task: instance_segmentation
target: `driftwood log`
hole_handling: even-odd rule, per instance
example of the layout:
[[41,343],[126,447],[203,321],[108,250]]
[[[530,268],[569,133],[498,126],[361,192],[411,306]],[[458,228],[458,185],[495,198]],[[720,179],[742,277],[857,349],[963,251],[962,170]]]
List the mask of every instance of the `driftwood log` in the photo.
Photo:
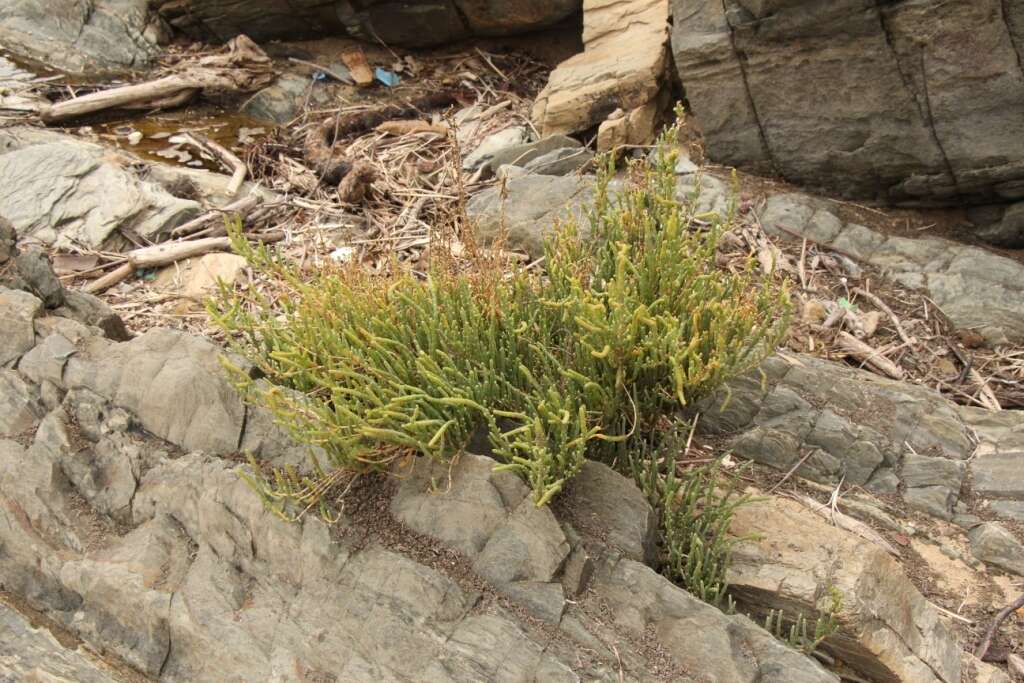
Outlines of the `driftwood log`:
[[[176,242],[168,242],[132,250],[125,255],[125,261],[109,273],[93,281],[82,289],[89,293],[99,293],[129,278],[137,270],[168,265],[178,261],[216,251],[224,251],[231,248],[231,237],[210,237]],[[246,236],[250,239],[266,243],[278,242],[284,239],[285,234],[279,230],[262,233],[256,233]]]
[[442,92],[428,95],[413,100],[406,105],[390,105],[364,112],[341,114],[331,117],[310,128],[305,137],[303,146],[304,156],[309,166],[315,170],[322,182],[338,188],[342,201],[360,202],[375,178],[374,168],[366,162],[354,161],[346,156],[344,147],[336,144],[340,140],[368,132],[387,122],[422,117],[424,112],[445,108],[459,102],[455,92]]
[[161,108],[183,103],[200,91],[251,92],[269,85],[274,77],[271,59],[248,37],[241,35],[230,41],[222,52],[178,65],[172,73],[152,81],[100,91],[54,104],[40,110],[40,116],[45,123],[58,123],[110,109],[125,108]]

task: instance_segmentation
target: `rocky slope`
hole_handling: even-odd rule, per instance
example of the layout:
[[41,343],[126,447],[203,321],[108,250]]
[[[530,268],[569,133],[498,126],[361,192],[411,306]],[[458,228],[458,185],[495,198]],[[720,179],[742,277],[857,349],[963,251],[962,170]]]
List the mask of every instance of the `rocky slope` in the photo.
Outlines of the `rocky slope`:
[[[268,467],[304,463],[307,452],[260,409],[245,405],[222,374],[217,343],[179,329],[149,329],[137,337],[103,300],[61,286],[44,252],[119,250],[134,241],[163,241],[183,222],[234,199],[220,174],[150,163],[93,137],[20,125],[0,130],[0,505],[0,680],[321,681],[901,681],[1006,683],[1006,673],[970,656],[994,612],[1015,598],[1024,569],[1024,416],[951,402],[979,403],[986,362],[1012,364],[1024,339],[1024,267],[1016,258],[939,237],[893,235],[840,209],[842,203],[744,180],[737,198],[721,170],[679,158],[675,188],[703,219],[737,210],[735,266],[754,256],[765,273],[786,265],[799,300],[851,297],[851,285],[869,286],[896,307],[899,291],[975,340],[951,380],[924,371],[900,381],[810,354],[822,349],[784,350],[697,407],[692,463],[720,457],[759,500],[739,509],[730,531],[739,540],[730,574],[738,615],[711,608],[658,574],[657,517],[631,480],[592,462],[550,508],[535,509],[521,480],[495,471],[487,454],[464,453],[450,468],[410,459],[391,478],[364,478],[349,490],[334,525],[310,513],[294,523],[275,516],[241,478],[246,453]],[[1021,181],[1018,2],[653,2],[646,0],[563,2],[155,2],[155,16],[135,0],[56,4],[51,17],[29,1],[0,7],[0,42],[38,56],[53,54],[68,69],[139,67],[151,60],[168,27],[193,36],[221,38],[243,31],[262,37],[334,30],[408,45],[514,32],[558,22],[584,7],[584,51],[556,68],[532,109],[477,75],[480,98],[450,117],[463,157],[452,168],[474,193],[466,208],[485,244],[498,239],[536,260],[555,218],[581,214],[593,186],[591,149],[648,143],[671,91],[668,15],[672,10],[671,52],[712,161],[722,160],[846,194],[917,203],[999,203],[984,215],[1015,245]],[[400,257],[416,264],[425,244],[419,199],[389,213],[385,203],[411,190],[391,183],[362,208],[339,203],[282,136],[270,138],[278,155],[241,192],[293,210],[283,253],[309,263],[382,256],[361,246],[392,240]],[[246,102],[246,111],[283,123],[336,104],[405,98],[411,90],[354,90],[295,69]],[[108,297],[122,313],[172,298],[200,301],[217,274],[244,272],[237,256],[213,254],[143,275],[173,292],[156,294],[140,278]],[[386,136],[372,129],[352,147],[378,163],[385,182],[414,175],[437,196],[445,195],[439,133],[421,130],[385,149],[365,142]],[[837,630],[810,659],[758,626],[773,609],[815,620],[831,589],[842,595]],[[878,353],[893,357],[956,341],[924,324]],[[404,76],[417,92],[451,77],[420,55]],[[1024,637],[1017,617],[1010,617],[990,655],[1001,663]],[[482,53],[454,60],[459,77],[503,71]],[[331,45],[317,59],[341,71]],[[390,66],[394,56],[384,50],[372,63]]]

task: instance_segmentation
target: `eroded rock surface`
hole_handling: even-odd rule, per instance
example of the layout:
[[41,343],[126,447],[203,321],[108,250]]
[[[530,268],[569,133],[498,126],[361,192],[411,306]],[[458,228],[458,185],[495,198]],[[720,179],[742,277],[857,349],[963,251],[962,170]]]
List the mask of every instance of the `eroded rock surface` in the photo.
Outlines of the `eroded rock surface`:
[[705,401],[701,419],[706,430],[735,435],[729,445],[738,455],[785,471],[794,466],[798,475],[817,481],[836,482],[840,480],[883,494],[901,493],[909,505],[940,517],[951,519],[975,445],[958,408],[930,389],[881,378],[871,373],[808,357],[786,355],[769,358],[760,369],[728,384],[730,398],[727,403],[725,390]]
[[157,43],[162,36],[161,26],[149,15],[147,0],[92,0],[83,3],[76,0],[9,0],[0,5],[0,44],[11,50],[54,67],[72,72],[137,69],[148,66],[158,53]]
[[673,0],[673,50],[678,71],[689,100],[705,134],[710,155],[719,162],[782,175],[787,180],[847,195],[903,202],[1007,201],[1024,197],[1024,84],[1020,53],[1024,44],[1024,4],[1018,0],[940,1],[865,3],[855,0],[769,0],[754,2]]
[[581,0],[514,0],[509,2],[489,0],[427,0],[413,3],[376,0],[353,2],[342,0],[261,0],[257,2],[235,2],[228,0],[157,0],[153,7],[165,21],[195,37],[226,40],[242,32],[259,41],[280,38],[294,39],[344,33],[370,41],[378,39],[390,44],[409,46],[437,45],[471,36],[507,35],[539,29],[555,24],[579,11]]
[[922,290],[940,306],[958,328],[975,330],[993,344],[1024,340],[1024,302],[1021,297],[1024,267],[1016,261],[976,247],[934,237],[910,238],[885,235],[854,223],[844,223],[830,210],[827,202],[799,194],[771,196],[761,217],[761,222],[767,232],[785,239],[804,237],[852,258],[878,267],[891,279],[907,287]]
[[112,238],[121,238],[118,230],[131,231],[141,237],[157,241],[170,230],[198,214],[200,207],[198,203],[173,196],[157,184],[140,178],[128,168],[128,162],[100,146],[61,136],[29,133],[13,130],[3,133],[0,142],[0,213],[14,225],[20,239],[33,238],[44,244],[65,248],[103,248]]
[[[8,387],[2,414],[18,421],[16,439],[0,439],[0,590],[8,591],[64,628],[151,678],[167,681],[244,680],[447,681],[501,680],[592,681],[699,680],[710,671],[722,680],[834,682],[838,679],[741,616],[728,616],[696,600],[637,560],[651,554],[654,513],[629,480],[594,462],[565,494],[563,511],[535,507],[522,480],[495,471],[493,459],[466,454],[449,467],[420,462],[394,480],[369,480],[355,489],[337,524],[330,526],[310,514],[296,524],[278,518],[240,476],[240,466],[231,457],[244,444],[260,458],[278,462],[299,449],[261,413],[242,405],[217,367],[218,347],[183,333],[155,330],[125,343],[105,339],[100,329],[59,317],[25,292],[32,301],[33,344],[2,377]],[[612,497],[619,505],[602,505],[594,496]]]
[[602,151],[620,144],[646,144],[653,136],[657,117],[664,106],[661,96],[667,65],[668,5],[662,0],[585,0],[583,4],[584,16],[584,51],[561,63],[551,74],[548,83],[538,96],[532,114],[533,121],[543,136],[580,132],[601,124],[603,132],[598,139],[598,149]]
[[939,612],[919,592],[901,570],[897,561],[880,547],[832,525],[797,502],[783,498],[757,502],[738,508],[730,531],[738,537],[752,539],[737,545],[727,577],[739,603],[761,615],[779,609],[791,620],[801,613],[813,624],[822,605],[829,605],[831,591],[838,591],[843,604],[836,616],[840,629],[826,640],[824,648],[872,680],[917,681],[924,683],[958,683],[961,679],[960,647],[950,629],[940,620]]

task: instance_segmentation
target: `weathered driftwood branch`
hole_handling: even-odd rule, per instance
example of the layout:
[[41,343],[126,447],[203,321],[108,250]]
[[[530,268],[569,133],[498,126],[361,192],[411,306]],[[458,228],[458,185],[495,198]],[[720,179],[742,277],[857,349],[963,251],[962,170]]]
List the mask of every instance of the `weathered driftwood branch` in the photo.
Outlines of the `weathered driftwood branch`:
[[[231,241],[229,237],[211,237],[200,239],[164,243],[132,250],[126,254],[126,261],[116,269],[86,286],[83,290],[90,293],[101,292],[129,278],[136,270],[164,266],[185,259],[216,251],[223,251],[231,248]],[[280,230],[271,232],[251,234],[249,238],[266,243],[278,242],[286,237]]]
[[211,223],[226,216],[234,214],[242,218],[246,216],[261,203],[261,198],[256,194],[251,194],[221,208],[210,211],[173,229],[171,233],[171,237],[180,237],[198,232]]
[[864,289],[859,287],[851,290],[856,294],[868,300],[878,309],[888,316],[901,340],[905,343],[910,352],[916,356],[918,355],[915,346],[916,340],[910,337],[904,329],[900,320],[889,306],[883,302],[880,298]]
[[894,379],[903,379],[906,375],[901,368],[883,355],[876,349],[846,332],[840,331],[835,337],[841,350],[865,364]]
[[187,132],[184,136],[187,142],[201,151],[205,150],[217,157],[226,167],[232,171],[232,177],[226,189],[227,196],[233,197],[238,193],[248,174],[248,167],[240,158],[228,149],[216,142],[204,136],[198,136]]
[[238,36],[229,43],[225,52],[181,65],[176,72],[152,81],[109,89],[58,103],[41,109],[40,116],[45,123],[57,123],[113,108],[166,106],[186,101],[198,90],[252,91],[269,85],[273,78],[271,60],[255,43],[245,36]]

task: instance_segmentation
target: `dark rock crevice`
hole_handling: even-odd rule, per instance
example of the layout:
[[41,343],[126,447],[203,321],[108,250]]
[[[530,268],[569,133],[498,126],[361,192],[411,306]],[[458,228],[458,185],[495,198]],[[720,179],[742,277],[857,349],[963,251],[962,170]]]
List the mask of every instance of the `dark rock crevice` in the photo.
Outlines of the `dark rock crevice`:
[[[1014,22],[1011,20],[1012,12],[1008,5],[1011,0],[1000,0],[1000,12],[1003,23],[1006,28],[1010,42],[1016,54],[1017,65],[1023,77],[1024,75],[1024,51],[1017,36],[1015,29]],[[1024,34],[1024,26],[1020,26],[1016,29]]]
[[775,156],[772,151],[765,128],[750,86],[747,66],[748,56],[739,46],[736,37],[736,29],[729,20],[729,8],[726,0],[722,0],[722,9],[728,26],[730,46],[737,62],[745,95],[758,130],[759,138],[763,152],[775,174],[783,177]]
[[941,158],[950,182],[959,189],[957,177],[936,129],[927,84],[926,57],[924,47],[920,47],[920,63],[918,67],[922,87],[918,89],[910,72],[906,67],[897,48],[897,42],[887,19],[885,7],[895,4],[884,0],[877,0],[876,8],[879,24],[895,65],[910,98],[915,104],[921,121]]

